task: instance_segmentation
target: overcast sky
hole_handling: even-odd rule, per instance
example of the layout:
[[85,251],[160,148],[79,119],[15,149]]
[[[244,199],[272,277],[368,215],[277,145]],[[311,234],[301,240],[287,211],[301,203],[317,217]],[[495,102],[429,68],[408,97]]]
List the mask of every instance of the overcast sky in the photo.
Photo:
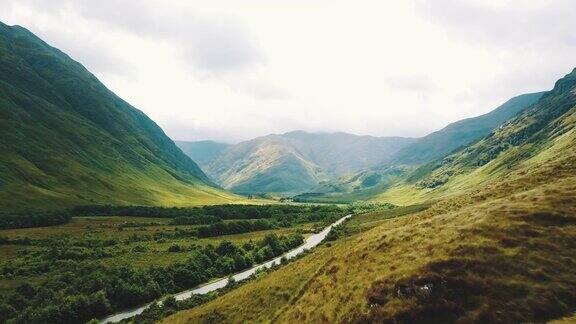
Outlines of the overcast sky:
[[279,133],[299,129],[309,131],[339,131],[380,136],[421,136],[444,126],[450,122],[488,112],[514,95],[550,89],[555,81],[576,67],[576,6],[573,0],[541,0],[461,1],[457,0],[403,1],[229,0],[186,1],[172,0],[0,0],[0,20],[5,23],[22,25],[83,64],[113,91],[156,121],[173,139],[190,140],[208,139],[235,142],[270,133]]

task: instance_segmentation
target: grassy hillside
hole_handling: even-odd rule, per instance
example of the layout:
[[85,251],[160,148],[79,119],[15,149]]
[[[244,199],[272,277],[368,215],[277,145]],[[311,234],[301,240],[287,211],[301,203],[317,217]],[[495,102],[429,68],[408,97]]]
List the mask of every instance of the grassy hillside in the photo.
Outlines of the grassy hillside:
[[215,141],[206,140],[204,141],[196,141],[192,142],[188,141],[175,141],[175,144],[188,156],[202,167],[206,166],[214,160],[226,149],[231,146],[231,144],[215,142]]
[[576,124],[576,70],[556,82],[554,89],[546,93],[534,105],[492,132],[486,137],[476,143],[442,159],[425,165],[417,169],[404,181],[371,199],[399,204],[410,204],[429,199],[437,199],[448,195],[452,195],[504,176],[513,170],[524,167],[538,165],[543,157],[561,155],[563,150],[572,145],[574,128]]
[[206,167],[206,172],[226,188],[236,192],[300,192],[308,190],[323,182],[345,174],[376,165],[385,161],[401,148],[411,143],[413,139],[401,138],[380,138],[368,136],[359,136],[343,133],[324,134],[326,133],[313,134],[299,131],[278,135],[270,135],[237,144],[225,150],[219,157]]
[[[397,187],[389,197],[426,201],[432,204],[428,209],[409,214],[386,211],[356,216],[356,226],[351,222],[347,225],[352,235],[323,247],[261,279],[247,284],[209,303],[174,315],[166,319],[165,323],[210,322],[407,322],[413,323],[482,322],[539,322],[573,315],[576,305],[576,275],[573,270],[576,257],[576,132],[576,70],[564,78],[533,107],[474,145],[416,173],[409,184]],[[436,186],[427,188],[421,187],[450,169],[447,181],[433,182]],[[358,223],[364,227],[370,229],[357,233]]]
[[488,113],[480,116],[461,120],[451,124],[440,130],[418,139],[412,144],[399,151],[394,157],[392,161],[393,164],[419,164],[428,162],[445,156],[451,152],[459,148],[475,141],[487,135],[495,128],[499,126],[517,114],[536,102],[545,92],[536,93],[526,94],[515,97]]
[[81,65],[60,51],[50,46],[22,27],[0,24],[0,205],[3,210],[32,209],[54,209],[80,204],[106,203],[131,204],[191,205],[231,201],[239,199],[214,187],[199,167],[176,146],[153,121],[110,91]]

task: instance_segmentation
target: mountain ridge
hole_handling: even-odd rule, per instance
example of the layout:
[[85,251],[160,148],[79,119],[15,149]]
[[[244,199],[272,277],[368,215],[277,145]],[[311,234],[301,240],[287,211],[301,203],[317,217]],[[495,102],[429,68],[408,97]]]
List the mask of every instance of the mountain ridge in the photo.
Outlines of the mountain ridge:
[[391,163],[396,164],[418,164],[425,163],[443,156],[460,147],[470,143],[489,134],[491,130],[500,125],[520,112],[536,102],[545,92],[537,92],[519,95],[511,98],[501,105],[487,113],[479,116],[467,118],[451,123],[439,130],[418,139],[416,142],[397,153],[394,157]]
[[302,131],[293,131],[282,134],[272,134],[239,143],[228,148],[205,168],[206,173],[226,188],[236,192],[298,192],[312,188],[320,183],[336,176],[356,171],[382,162],[403,146],[411,142],[412,138],[361,136],[341,132],[337,133],[310,133]]

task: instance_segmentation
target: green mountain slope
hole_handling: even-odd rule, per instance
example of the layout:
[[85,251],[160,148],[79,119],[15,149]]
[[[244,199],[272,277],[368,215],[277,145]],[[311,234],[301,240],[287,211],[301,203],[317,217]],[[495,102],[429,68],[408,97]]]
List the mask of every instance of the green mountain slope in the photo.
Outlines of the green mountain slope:
[[489,134],[492,130],[511,118],[537,101],[543,95],[543,91],[538,93],[525,94],[513,98],[492,111],[486,114],[476,117],[461,120],[451,124],[440,130],[418,139],[412,144],[399,151],[394,157],[391,162],[393,164],[419,164],[428,162],[444,156],[456,149],[473,142]]
[[105,203],[128,204],[195,204],[228,201],[234,197],[215,188],[198,166],[177,147],[152,120],[111,92],[81,65],[60,51],[50,46],[22,27],[0,24],[0,205],[2,210],[29,209],[54,209],[80,204]]
[[209,140],[203,141],[175,141],[175,144],[188,156],[202,167],[206,166],[213,161],[226,149],[232,145],[230,144],[217,142]]
[[[426,323],[498,323],[544,322],[551,319],[572,316],[576,307],[576,275],[574,271],[576,220],[576,70],[561,80],[533,106],[486,137],[435,164],[419,170],[409,182],[397,187],[395,193],[413,201],[425,201],[432,206],[424,211],[399,217],[402,209],[353,216],[347,226],[351,235],[313,251],[308,255],[199,307],[177,313],[166,319],[164,323],[210,322],[264,322],[287,323],[299,322]],[[429,180],[441,177],[439,182]]]
[[465,189],[484,183],[505,175],[515,169],[541,163],[540,159],[552,154],[561,154],[562,147],[572,144],[574,137],[574,128],[576,124],[576,70],[557,81],[553,89],[545,94],[532,106],[496,129],[483,139],[444,158],[427,164],[417,169],[398,185],[374,198],[376,200],[384,200],[404,204],[458,193]]
[[206,167],[206,172],[226,188],[236,192],[275,192],[279,193],[300,192],[310,189],[325,181],[385,162],[390,157],[400,149],[414,140],[407,138],[381,138],[369,136],[360,136],[343,133],[308,133],[299,131],[270,135],[243,142],[228,148],[215,160]]

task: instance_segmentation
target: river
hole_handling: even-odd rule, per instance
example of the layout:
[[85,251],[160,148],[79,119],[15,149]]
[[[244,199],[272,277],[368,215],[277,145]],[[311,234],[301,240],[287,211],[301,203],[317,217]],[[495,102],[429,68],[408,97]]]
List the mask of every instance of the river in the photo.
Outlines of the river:
[[[318,233],[310,236],[306,239],[304,244],[278,257],[267,262],[256,266],[232,276],[235,281],[241,281],[248,278],[258,270],[271,267],[275,264],[280,264],[281,259],[285,257],[287,259],[293,258],[299,254],[316,246],[322,242],[333,226],[337,226],[353,215],[347,215],[328,226]],[[200,286],[196,288],[178,293],[174,295],[176,300],[182,300],[190,298],[192,294],[205,294],[224,287],[228,284],[228,278],[224,278]],[[107,317],[100,322],[104,323],[114,323],[140,314],[154,302],[139,307],[121,312]]]

